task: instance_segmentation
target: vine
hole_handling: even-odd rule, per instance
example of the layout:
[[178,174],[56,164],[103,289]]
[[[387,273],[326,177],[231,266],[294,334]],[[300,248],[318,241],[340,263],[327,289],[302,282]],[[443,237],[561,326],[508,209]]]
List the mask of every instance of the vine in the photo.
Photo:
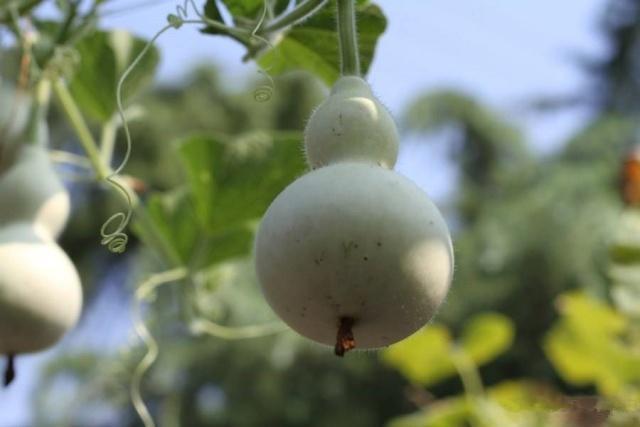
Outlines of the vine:
[[[156,427],[141,394],[141,383],[144,375],[158,358],[160,351],[158,343],[150,332],[143,319],[141,311],[143,302],[152,300],[157,288],[163,285],[189,278],[191,274],[187,268],[178,268],[152,275],[138,286],[134,296],[134,302],[132,306],[132,315],[135,331],[147,349],[145,354],[134,370],[130,387],[131,400],[136,411],[146,427]],[[194,334],[206,334],[228,340],[236,340],[256,338],[279,333],[287,329],[281,322],[275,322],[253,325],[233,327],[221,325],[206,319],[199,317],[190,321],[190,331]]]
[[361,72],[358,43],[357,38],[357,27],[355,15],[355,0],[337,0],[337,23],[339,38],[339,45],[341,60],[341,72],[343,76],[350,75],[360,76]]

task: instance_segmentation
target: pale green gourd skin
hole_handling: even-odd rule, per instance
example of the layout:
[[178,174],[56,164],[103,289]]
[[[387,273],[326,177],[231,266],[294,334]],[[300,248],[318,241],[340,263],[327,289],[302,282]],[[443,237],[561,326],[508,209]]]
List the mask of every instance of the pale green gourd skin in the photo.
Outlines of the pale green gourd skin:
[[56,239],[64,228],[70,212],[70,201],[68,193],[53,169],[46,148],[36,145],[23,144],[16,147],[13,158],[9,159],[9,166],[0,170],[0,228],[17,221],[24,221],[34,223],[38,232],[44,236],[48,234]]
[[11,86],[4,81],[0,86],[0,146],[9,141],[13,141],[17,137],[22,134],[28,122],[31,105],[31,98],[25,94],[18,92]]
[[256,270],[265,297],[274,310],[292,329],[317,342],[333,346],[341,317],[349,317],[355,320],[353,331],[358,348],[376,348],[390,345],[407,337],[426,324],[433,316],[447,294],[453,275],[453,252],[449,231],[437,208],[415,184],[396,173],[372,164],[342,161],[308,173],[288,186],[273,202],[262,220],[255,242]]
[[82,303],[82,290],[76,269],[66,254],[51,240],[44,239],[37,234],[33,225],[26,222],[19,222],[0,228],[0,354],[14,354],[40,351],[54,344],[71,328],[75,325],[80,315]]
[[82,289],[79,277],[74,265],[55,240],[63,230],[69,215],[70,207],[69,195],[54,170],[47,151],[47,131],[45,122],[30,121],[29,127],[14,138],[0,141],[2,157],[0,161],[0,354],[12,355],[44,350],[59,341],[64,334],[76,324],[82,308]]
[[359,77],[347,76],[339,79],[334,86],[330,95],[312,114],[305,130],[305,152],[309,165],[314,169],[339,161],[362,161],[371,162],[391,170],[396,164],[399,147],[399,136],[395,122],[388,111],[373,94],[368,83]]

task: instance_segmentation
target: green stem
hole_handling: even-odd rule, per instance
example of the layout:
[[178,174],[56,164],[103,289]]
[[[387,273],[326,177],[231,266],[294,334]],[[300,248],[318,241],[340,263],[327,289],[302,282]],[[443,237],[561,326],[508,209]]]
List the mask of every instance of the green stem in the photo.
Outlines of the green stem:
[[474,363],[462,349],[457,347],[452,352],[452,360],[462,381],[466,394],[473,397],[482,397],[484,394],[483,384],[477,369]]
[[[451,359],[462,381],[467,401],[475,408],[482,404],[484,396],[484,389],[480,375],[474,362],[460,346],[455,346],[451,352]],[[478,427],[478,424],[472,416],[470,423],[472,427]]]
[[117,130],[117,122],[118,118],[114,117],[103,125],[101,130],[100,147],[100,151],[102,160],[105,165],[111,165],[115,145]]
[[40,80],[36,86],[30,113],[27,131],[28,133],[28,143],[33,145],[44,146],[48,145],[48,135],[42,132],[47,128],[43,128],[43,123],[45,123],[47,113],[51,94],[51,86],[47,80]]
[[353,75],[357,76],[361,75],[359,51],[357,40],[357,28],[355,16],[355,0],[337,0],[337,19],[339,40],[339,44],[341,60],[341,71],[343,76]]
[[67,87],[60,79],[53,82],[53,89],[66,115],[90,161],[98,180],[105,180],[110,174],[109,168],[102,163],[98,147],[86,123],[83,118],[81,113]]
[[309,17],[322,8],[329,0],[306,0],[299,4],[289,12],[279,16],[266,24],[263,28],[258,31],[262,34],[274,32],[292,26]]
[[[85,151],[98,180],[102,181],[111,175],[111,170],[103,161],[98,147],[79,109],[63,81],[58,80],[53,82],[53,88],[68,119]],[[166,263],[174,267],[181,267],[182,263],[179,256],[158,230],[146,211],[145,207],[134,192],[130,190],[128,184],[119,178],[118,183],[127,188],[132,200],[132,205],[142,234],[160,254]]]

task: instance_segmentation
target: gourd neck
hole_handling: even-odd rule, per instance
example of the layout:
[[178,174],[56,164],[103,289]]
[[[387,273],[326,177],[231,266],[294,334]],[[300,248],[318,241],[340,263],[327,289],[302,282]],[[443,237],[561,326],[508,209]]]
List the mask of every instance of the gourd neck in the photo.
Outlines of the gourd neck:
[[25,134],[25,143],[33,146],[46,147],[48,144],[48,135],[46,122],[46,118],[48,110],[51,91],[51,86],[48,80],[43,80],[36,85],[34,100],[31,107],[27,128]]

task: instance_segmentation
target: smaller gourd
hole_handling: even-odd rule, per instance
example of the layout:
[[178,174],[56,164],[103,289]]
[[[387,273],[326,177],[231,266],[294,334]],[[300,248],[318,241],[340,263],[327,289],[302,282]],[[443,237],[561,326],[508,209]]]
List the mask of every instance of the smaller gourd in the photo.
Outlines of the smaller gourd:
[[389,112],[374,95],[368,83],[362,78],[355,76],[346,76],[340,78],[335,84],[329,96],[312,114],[305,129],[305,151],[308,162],[312,169],[324,166],[337,161],[368,161],[391,170],[396,164],[399,147],[399,137],[396,125]]
[[70,200],[69,195],[52,166],[47,149],[47,132],[46,125],[40,121],[32,143],[9,146],[5,154],[0,170],[0,227],[18,221],[26,221],[34,224],[38,232],[57,238],[65,226],[70,210]]

